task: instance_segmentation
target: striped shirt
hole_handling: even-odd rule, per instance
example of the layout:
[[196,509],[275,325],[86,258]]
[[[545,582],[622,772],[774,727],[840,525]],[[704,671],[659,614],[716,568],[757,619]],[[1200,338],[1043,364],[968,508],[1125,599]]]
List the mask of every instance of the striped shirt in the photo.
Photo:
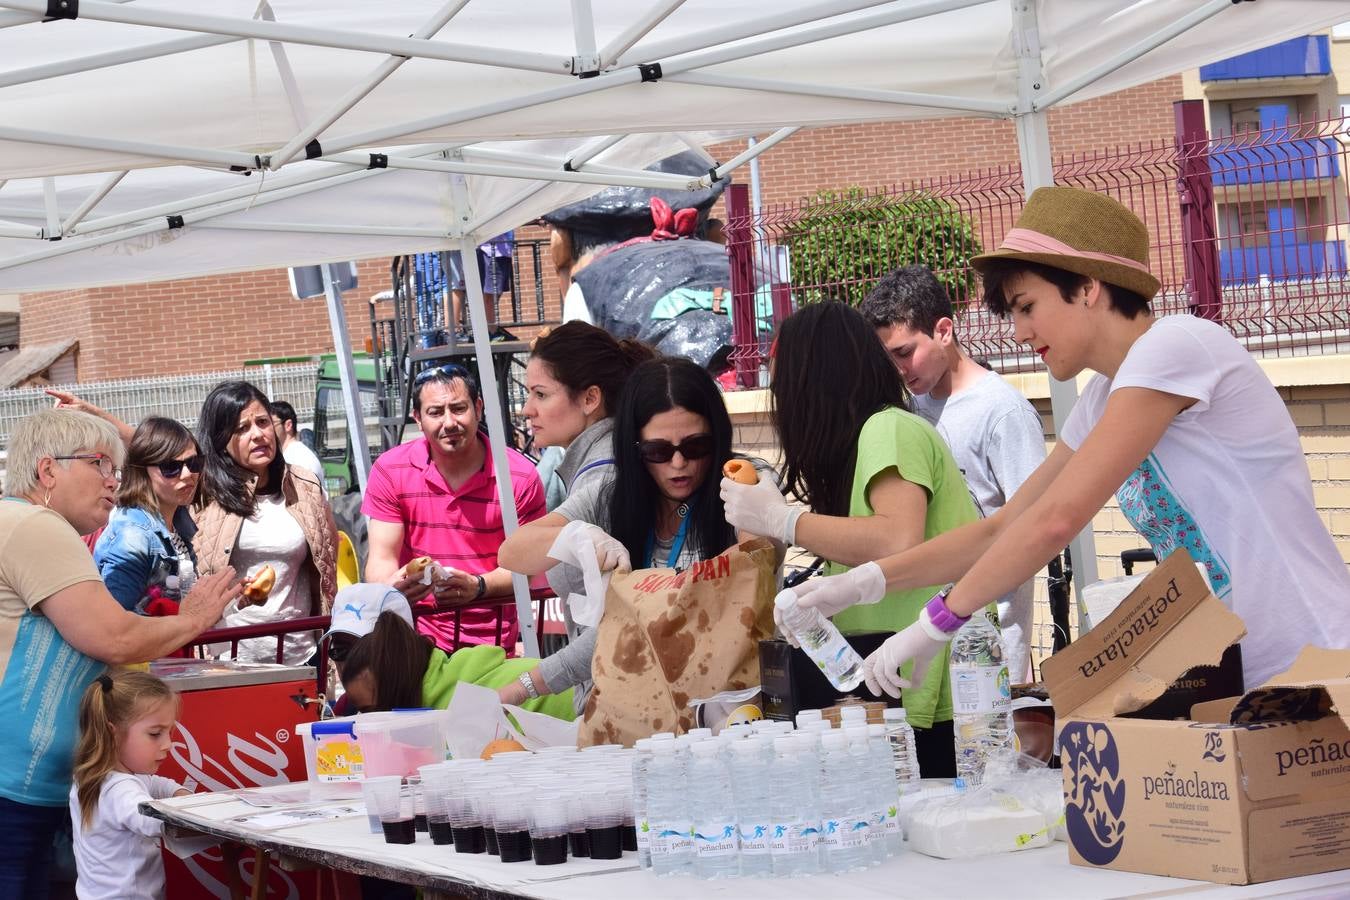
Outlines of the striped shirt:
[[[385,452],[376,461],[370,473],[361,511],[371,519],[403,525],[404,539],[398,560],[400,567],[418,556],[429,556],[441,564],[476,576],[498,568],[497,551],[505,536],[491,449],[480,433],[485,456],[483,467],[456,490],[452,490],[431,460],[427,438],[423,437]],[[522,524],[545,515],[544,488],[531,461],[508,447],[509,468],[519,520]],[[496,609],[471,609],[461,612],[460,644],[496,643]],[[417,627],[447,652],[455,647],[455,613],[449,612],[419,617]],[[510,651],[520,634],[514,608],[505,606],[501,644]]]

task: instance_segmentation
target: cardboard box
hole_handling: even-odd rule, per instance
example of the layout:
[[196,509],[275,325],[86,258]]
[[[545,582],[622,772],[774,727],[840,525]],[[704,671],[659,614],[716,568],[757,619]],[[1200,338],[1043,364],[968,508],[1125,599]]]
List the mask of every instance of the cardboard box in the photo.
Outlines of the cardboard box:
[[1154,571],[1105,622],[1044,663],[1042,671],[1063,729],[1060,736],[1071,861],[1075,864],[1237,884],[1247,884],[1350,867],[1350,730],[1343,715],[1350,710],[1350,651],[1305,650],[1290,670],[1240,697],[1197,704],[1191,721],[1161,721],[1120,717],[1158,698],[1179,675],[1198,663],[1216,663],[1225,648],[1246,634],[1241,620],[1214,597],[1185,552],[1179,550]]
[[[765,640],[760,642],[759,652],[763,713],[767,717],[791,722],[798,711],[805,709],[824,709],[833,705],[845,696],[855,696],[868,700],[881,700],[898,707],[899,701],[886,697],[876,698],[863,684],[848,694],[838,691],[803,651],[782,640]],[[891,636],[893,632],[858,632],[843,635],[864,659]]]

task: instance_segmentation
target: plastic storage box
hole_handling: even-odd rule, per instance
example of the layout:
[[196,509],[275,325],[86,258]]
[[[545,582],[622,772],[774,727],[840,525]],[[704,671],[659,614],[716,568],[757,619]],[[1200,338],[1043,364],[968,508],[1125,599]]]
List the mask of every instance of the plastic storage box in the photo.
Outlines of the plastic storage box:
[[312,796],[318,799],[359,797],[361,780],[384,775],[414,775],[421,766],[447,759],[448,714],[442,710],[410,710],[372,713],[296,725],[296,733],[303,739],[307,774]]

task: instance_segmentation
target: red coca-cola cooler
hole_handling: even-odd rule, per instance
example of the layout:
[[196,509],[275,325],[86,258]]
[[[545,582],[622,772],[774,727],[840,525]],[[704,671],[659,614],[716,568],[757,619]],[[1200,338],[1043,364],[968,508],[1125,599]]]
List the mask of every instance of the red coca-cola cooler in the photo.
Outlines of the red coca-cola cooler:
[[[169,757],[157,773],[176,780],[195,793],[277,785],[307,779],[302,742],[295,734],[296,724],[319,719],[314,668],[236,662],[225,660],[168,659],[152,662],[151,671],[169,683],[182,699]],[[229,898],[229,888],[218,847],[183,860],[164,852],[167,898]],[[266,896],[299,900],[318,896],[315,872],[284,872],[274,865],[269,867]],[[252,854],[245,853],[240,862],[245,886],[253,885]]]

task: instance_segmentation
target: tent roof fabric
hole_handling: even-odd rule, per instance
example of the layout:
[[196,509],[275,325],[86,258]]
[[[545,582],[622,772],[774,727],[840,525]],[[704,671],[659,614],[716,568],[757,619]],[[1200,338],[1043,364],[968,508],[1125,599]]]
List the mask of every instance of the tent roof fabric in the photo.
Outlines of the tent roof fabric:
[[1104,94],[1334,24],[1346,15],[1344,4],[1307,0],[1234,4],[1221,0],[779,0],[770,6],[758,0],[411,0],[385,5],[356,0],[81,0],[78,20],[41,22],[47,0],[0,0],[0,183],[0,290],[36,290],[167,279],[209,273],[449,248],[460,234],[488,237],[612,184],[634,183],[639,169],[691,143],[785,128],[965,115],[1012,117]]
[[69,352],[73,351],[78,345],[78,339],[28,346],[4,357],[0,364],[0,389],[8,389],[20,386],[29,379],[44,372]]

